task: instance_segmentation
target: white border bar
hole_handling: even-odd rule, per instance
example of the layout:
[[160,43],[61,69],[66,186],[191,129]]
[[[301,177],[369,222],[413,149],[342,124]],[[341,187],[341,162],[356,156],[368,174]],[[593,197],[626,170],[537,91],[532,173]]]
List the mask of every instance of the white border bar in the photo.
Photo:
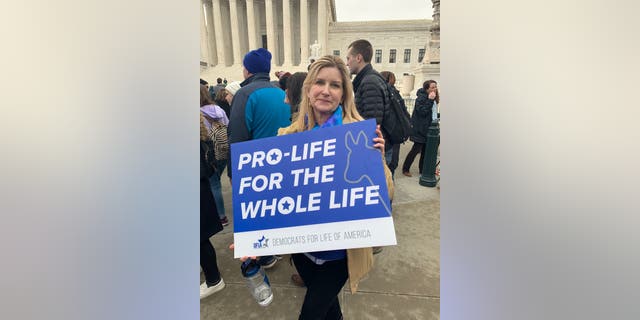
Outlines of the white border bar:
[[[258,256],[343,249],[379,246],[396,245],[395,231],[392,216],[380,218],[348,221],[292,227],[234,233],[234,258],[239,258],[245,256]],[[264,235],[265,239],[260,243],[268,246],[260,248],[254,248],[254,243],[258,243],[258,239],[262,239]]]

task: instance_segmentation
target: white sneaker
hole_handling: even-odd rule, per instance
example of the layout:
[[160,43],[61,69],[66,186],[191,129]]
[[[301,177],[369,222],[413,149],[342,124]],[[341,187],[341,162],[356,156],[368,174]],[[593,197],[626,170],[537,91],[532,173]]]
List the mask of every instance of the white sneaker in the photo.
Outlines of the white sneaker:
[[204,282],[200,285],[200,299],[204,299],[205,298],[212,294],[221,290],[225,287],[225,284],[222,278],[221,278],[219,282],[215,285],[210,287],[207,286],[206,281]]

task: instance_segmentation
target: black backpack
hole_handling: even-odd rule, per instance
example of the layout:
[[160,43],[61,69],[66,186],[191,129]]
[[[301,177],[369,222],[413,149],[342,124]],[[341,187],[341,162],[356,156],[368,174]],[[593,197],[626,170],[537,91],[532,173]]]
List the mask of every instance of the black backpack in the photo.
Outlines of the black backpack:
[[384,135],[388,142],[392,145],[403,143],[408,140],[411,134],[411,125],[410,116],[405,106],[404,101],[395,88],[390,84],[385,81],[390,102],[385,104],[384,114],[381,125]]
[[200,143],[201,153],[201,157],[202,157],[201,161],[204,160],[204,169],[201,164],[201,170],[205,169],[203,170],[205,171],[200,174],[210,178],[217,170],[216,165],[216,161],[215,154],[214,145],[212,141],[202,141],[201,139]]

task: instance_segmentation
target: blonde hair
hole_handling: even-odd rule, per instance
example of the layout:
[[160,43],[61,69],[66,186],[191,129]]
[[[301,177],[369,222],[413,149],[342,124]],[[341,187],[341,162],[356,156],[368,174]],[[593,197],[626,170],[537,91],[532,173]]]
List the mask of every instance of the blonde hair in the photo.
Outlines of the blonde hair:
[[227,94],[230,92],[226,89],[222,88],[217,91],[217,92],[214,99],[214,102],[221,101],[225,100],[226,102],[225,98]]
[[336,68],[340,71],[342,80],[343,97],[341,102],[343,110],[343,121],[348,123],[357,121],[364,120],[358,112],[356,108],[353,93],[353,88],[347,67],[343,60],[337,56],[327,55],[318,59],[311,65],[307,76],[304,81],[302,89],[302,96],[299,109],[299,113],[297,117],[291,125],[292,128],[301,131],[311,130],[315,126],[316,120],[308,93],[315,82],[317,78],[319,71],[324,68],[331,67]]

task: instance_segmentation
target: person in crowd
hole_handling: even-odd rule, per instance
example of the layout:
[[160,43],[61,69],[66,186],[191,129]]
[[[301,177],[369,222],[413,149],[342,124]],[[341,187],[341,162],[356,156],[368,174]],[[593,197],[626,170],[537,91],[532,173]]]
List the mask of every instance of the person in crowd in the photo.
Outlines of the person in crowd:
[[283,90],[286,90],[287,86],[287,81],[288,79],[291,75],[291,73],[287,72],[281,72],[278,83],[279,83],[279,87]]
[[[234,95],[231,105],[231,116],[228,130],[229,131],[229,144],[275,136],[280,128],[290,125],[291,111],[290,107],[284,103],[285,92],[279,88],[272,86],[269,81],[272,54],[264,48],[248,51],[243,60],[243,75],[245,79],[241,84],[241,88]],[[275,256],[264,256],[259,259],[259,263],[265,268],[271,268],[278,260]],[[231,166],[227,171],[227,175],[232,179]]]
[[239,81],[235,81],[230,83],[225,87],[225,88],[228,93],[225,97],[225,98],[231,107],[233,98],[237,92],[241,87],[241,82]]
[[223,79],[218,77],[216,80],[217,83],[216,86],[213,86],[210,88],[211,94],[212,99],[216,99],[214,98],[218,91],[225,88],[225,86],[223,83]]
[[287,84],[285,92],[285,103],[289,104],[291,108],[291,120],[295,122],[298,112],[302,94],[302,86],[305,79],[307,75],[307,72],[296,72],[287,79]]
[[[223,109],[216,105],[211,100],[207,89],[202,84],[200,87],[200,110],[205,119],[205,125],[208,131],[211,131],[213,122],[217,121],[226,126],[229,124],[229,120],[226,115]],[[219,218],[223,226],[227,226],[229,223],[225,213],[224,201],[221,188],[221,176],[227,164],[227,160],[216,160],[216,168],[209,180],[210,180],[211,188],[214,197]]]
[[[285,103],[289,104],[291,108],[291,116],[292,122],[296,120],[298,114],[300,102],[302,97],[302,87],[305,79],[307,75],[307,72],[296,72],[287,79],[286,87],[285,92]],[[290,277],[294,284],[301,287],[305,286],[304,282],[299,274],[294,274]]]
[[214,98],[213,99],[216,105],[223,109],[227,117],[230,117],[230,104],[227,100],[226,97],[228,94],[228,90],[225,88],[218,90]]
[[229,106],[229,118],[230,118],[232,102],[234,96],[241,87],[240,84],[242,83],[239,81],[236,81],[229,83],[225,88],[226,95],[224,97]]
[[[366,40],[361,39],[353,42],[348,46],[347,63],[350,73],[356,75],[353,81],[353,87],[355,98],[355,104],[360,115],[366,119],[375,118],[377,124],[381,126],[385,109],[388,109],[390,102],[386,84],[380,74],[372,67],[371,62],[373,51],[371,43]],[[386,149],[385,158],[387,166],[391,162],[393,149],[392,145],[387,142]],[[381,247],[374,247],[374,255],[379,253],[384,249]],[[382,132],[385,133],[385,128],[381,127]]]
[[[392,156],[390,161],[388,164],[390,171],[394,177],[395,170],[398,166],[400,149],[401,144],[396,144],[392,146]],[[397,97],[401,97],[400,93],[395,86],[396,78],[394,73],[389,71],[383,71],[379,72],[386,82],[390,84],[394,92],[393,94]],[[406,106],[404,100],[400,98],[399,100],[402,106],[406,111]]]
[[[355,249],[337,250],[293,254],[292,259],[298,272],[307,288],[303,304],[298,319],[342,319],[342,314],[338,298],[338,294],[349,278],[351,292],[355,293],[360,279],[368,273],[373,263],[372,248],[359,248]],[[279,135],[326,128],[363,120],[357,110],[353,99],[351,82],[348,69],[343,60],[336,56],[328,55],[318,59],[311,68],[302,86],[302,95],[297,119],[288,127],[278,130]],[[370,159],[382,162],[390,199],[393,195],[393,184],[390,171],[384,164],[384,155],[385,141],[378,125],[376,129],[377,138],[373,138],[373,146],[381,151],[380,159]]]
[[425,146],[428,129],[431,124],[433,117],[432,108],[439,103],[439,95],[437,87],[437,82],[433,80],[428,80],[423,83],[423,87],[418,90],[414,108],[411,119],[412,125],[412,132],[410,139],[413,143],[412,147],[403,162],[402,171],[405,176],[411,177],[410,168],[417,154],[420,153],[419,164],[419,173],[422,174],[425,151]]
[[206,127],[210,130],[210,126],[213,121],[221,121],[223,124],[228,125],[229,119],[224,111],[220,106],[216,105],[212,99],[211,99],[205,86],[201,85],[200,88],[200,110],[205,118],[205,123]]
[[200,85],[204,85],[208,89],[209,86],[207,81],[201,78],[200,79]]
[[280,74],[284,73],[284,71],[276,71],[275,73],[274,71],[274,75],[276,79],[277,80],[271,80],[270,83],[274,86],[278,88],[280,88],[279,80],[280,78]]
[[[357,76],[353,80],[353,84],[355,99],[355,103],[359,113],[366,119],[375,118],[377,124],[381,125],[384,114],[385,107],[389,102],[389,98],[386,85],[382,76],[371,66],[371,60],[373,53],[373,48],[369,41],[365,40],[356,40],[350,44],[347,56],[347,65],[351,73]],[[385,156],[388,164],[391,160],[392,146],[387,143],[387,153]],[[385,127],[381,127],[383,135],[385,131]]]
[[204,299],[210,295],[223,289],[225,284],[218,267],[216,253],[214,248],[209,238],[221,231],[223,227],[219,220],[215,203],[212,194],[210,186],[209,178],[212,174],[210,166],[208,165],[207,152],[210,147],[206,142],[210,139],[205,124],[204,116],[200,113],[200,265],[204,274],[205,280],[200,286],[200,299]]
[[215,100],[215,92],[214,88],[216,87],[213,86],[208,86],[208,91],[209,95],[212,100]]

